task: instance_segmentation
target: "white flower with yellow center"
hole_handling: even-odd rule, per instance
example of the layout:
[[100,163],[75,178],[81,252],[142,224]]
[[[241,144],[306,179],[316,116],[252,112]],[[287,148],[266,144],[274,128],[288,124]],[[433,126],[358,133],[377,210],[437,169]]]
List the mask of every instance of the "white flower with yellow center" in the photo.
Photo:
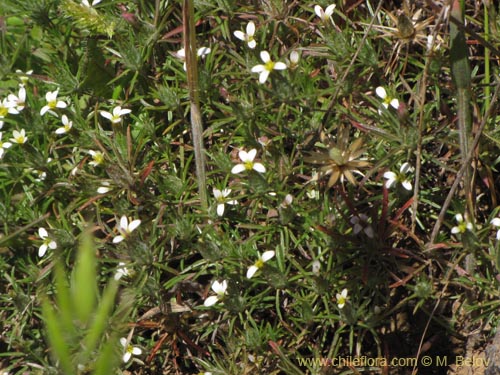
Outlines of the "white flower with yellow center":
[[57,243],[48,236],[48,233],[45,228],[41,227],[40,229],[39,227],[38,234],[40,238],[41,238],[43,242],[41,246],[39,248],[38,255],[39,257],[43,257],[48,249],[49,249],[53,250],[57,248]]
[[119,124],[122,120],[122,116],[131,113],[131,109],[122,109],[119,105],[112,110],[112,113],[105,111],[101,111],[100,114],[105,118],[109,120],[114,124]]
[[[492,225],[496,227],[500,227],[500,218],[495,218],[489,223]],[[500,240],[500,228],[497,232],[496,237],[497,240]]]
[[124,353],[122,358],[124,363],[126,363],[131,359],[132,355],[140,355],[142,354],[142,350],[138,347],[134,347],[130,344],[126,338],[122,337],[121,339],[120,337],[120,343],[124,348]]
[[210,296],[204,300],[204,306],[208,307],[213,305],[224,298],[224,297],[227,293],[227,290],[228,284],[226,280],[224,280],[221,282],[217,281],[214,281],[211,287],[212,289],[216,294],[215,296]]
[[257,260],[253,265],[248,268],[247,273],[246,275],[248,279],[252,278],[258,270],[262,268],[267,261],[271,259],[275,256],[275,252],[271,250],[272,251],[267,251],[262,254],[262,256],[259,255]]
[[13,138],[9,139],[13,142],[18,144],[22,144],[26,143],[28,138],[27,137],[24,129],[21,129],[21,131],[14,130],[12,136],[13,134]]
[[286,64],[282,62],[273,62],[268,52],[266,51],[261,51],[260,56],[264,64],[260,64],[253,67],[251,70],[254,73],[259,73],[259,83],[265,83],[270,73],[274,70],[286,70],[287,68]]
[[124,215],[123,215],[120,220],[119,227],[118,225],[118,230],[120,234],[113,239],[113,243],[118,243],[122,241],[126,238],[141,224],[141,220],[137,219],[132,221],[129,224],[128,218]]
[[231,189],[223,189],[222,191],[218,189],[214,188],[213,191],[214,198],[216,199],[217,205],[217,215],[221,217],[223,216],[225,209],[225,204],[236,205],[238,202],[235,200],[228,200],[227,198],[231,192]]
[[89,150],[88,152],[92,157],[92,161],[89,162],[89,164],[95,167],[104,163],[104,155],[101,151],[97,151]]
[[72,121],[70,121],[66,115],[63,115],[61,119],[63,126],[57,129],[56,129],[55,133],[59,135],[65,134],[69,132],[70,132],[71,129],[73,124]]
[[254,161],[257,151],[256,149],[253,149],[248,152],[241,150],[239,151],[238,155],[242,163],[236,165],[232,168],[231,173],[235,174],[239,174],[245,170],[254,170],[260,173],[265,173],[266,169],[263,164],[259,163],[254,163]]
[[22,111],[25,107],[26,103],[26,90],[23,85],[20,85],[19,92],[18,90],[18,95],[13,94],[9,94],[7,98],[11,103],[14,103],[15,108],[17,112],[18,112]]
[[348,290],[344,288],[339,295],[339,293],[336,294],[337,304],[338,308],[341,309],[345,306],[346,302],[347,302]]
[[[179,50],[178,50],[175,55],[181,60],[183,61],[183,66],[185,72],[187,70],[185,49],[183,48]],[[200,47],[197,51],[197,56],[202,58],[207,55],[211,52],[211,49],[207,47]]]
[[234,36],[239,39],[247,43],[248,47],[252,49],[256,48],[256,42],[254,38],[255,32],[255,25],[253,21],[250,21],[247,25],[246,29],[246,33],[240,30],[234,31]]
[[47,103],[41,110],[40,113],[43,116],[46,112],[51,111],[57,108],[66,108],[67,104],[63,101],[57,99],[59,89],[56,90],[51,92],[47,92],[45,96]]
[[390,104],[394,109],[398,109],[399,107],[399,100],[395,98],[390,97],[387,93],[384,87],[380,86],[378,87],[377,87],[375,91],[377,95],[378,96],[383,100],[382,104],[387,110]]
[[90,2],[87,0],[82,0],[82,5],[86,6],[86,7],[90,8],[100,3],[103,0],[94,0]]
[[316,15],[325,23],[329,21],[336,7],[336,5],[334,4],[330,4],[324,11],[323,8],[319,5],[315,5],[314,10]]
[[401,165],[399,173],[397,173],[390,171],[385,172],[383,176],[386,180],[385,186],[389,189],[390,188],[397,183],[401,183],[401,184],[406,190],[411,191],[412,189],[412,183],[407,174],[413,172],[413,167],[411,167],[409,163],[406,162]]
[[470,231],[474,228],[473,227],[472,223],[467,220],[464,220],[464,219],[463,215],[459,213],[455,215],[455,218],[457,222],[457,226],[453,227],[451,231],[452,234],[462,234],[466,232],[467,230]]
[[11,102],[8,98],[4,98],[4,99],[0,101],[0,119],[6,117],[9,113],[12,114],[17,114],[20,112],[14,107],[16,107],[16,103],[12,101]]

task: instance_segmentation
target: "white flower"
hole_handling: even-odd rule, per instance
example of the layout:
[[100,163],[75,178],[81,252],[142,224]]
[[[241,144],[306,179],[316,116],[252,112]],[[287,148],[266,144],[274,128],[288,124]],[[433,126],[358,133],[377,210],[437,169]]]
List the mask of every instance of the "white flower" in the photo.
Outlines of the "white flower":
[[240,159],[242,163],[236,165],[232,168],[231,172],[234,174],[238,174],[245,170],[254,170],[260,173],[266,173],[266,168],[260,163],[254,163],[253,161],[256,155],[257,151],[256,149],[253,149],[248,152],[244,151],[245,150],[240,150],[238,154]]
[[15,108],[18,112],[22,111],[25,107],[26,97],[26,90],[23,85],[20,85],[19,91],[17,96],[14,94],[9,94],[7,98],[10,102],[15,104]]
[[263,253],[262,256],[259,255],[257,260],[253,265],[248,268],[247,273],[246,275],[248,279],[252,278],[256,272],[264,266],[265,262],[266,262],[271,259],[275,256],[275,252],[271,250]]
[[337,304],[340,310],[341,309],[345,306],[345,305],[347,301],[348,290],[344,288],[340,294],[338,293],[336,294]]
[[61,135],[67,133],[71,130],[73,124],[72,121],[70,121],[66,115],[63,115],[61,119],[62,121],[63,126],[57,129],[56,129],[55,133]]
[[125,263],[123,262],[119,262],[118,267],[114,276],[114,280],[118,280],[125,276],[126,277],[130,275],[130,273],[127,267],[125,267]]
[[83,5],[90,8],[91,7],[95,6],[96,5],[102,1],[103,0],[93,0],[90,4],[88,0],[82,0],[82,5]]
[[28,138],[27,137],[24,129],[21,129],[21,131],[14,130],[12,136],[13,134],[13,138],[9,139],[13,142],[19,144],[25,144]]
[[359,234],[362,230],[368,236],[366,237],[373,238],[374,236],[374,232],[372,227],[368,222],[369,219],[367,215],[363,214],[358,214],[360,215],[351,217],[350,222],[353,226],[353,232],[355,235]]
[[266,51],[261,51],[260,56],[264,64],[260,64],[253,67],[251,70],[254,73],[259,73],[259,83],[265,83],[269,75],[272,70],[285,70],[287,67],[285,63],[281,62],[273,62],[270,57],[269,53]]
[[11,147],[12,145],[12,143],[8,142],[2,142],[2,132],[0,132],[0,159],[2,158],[6,149]]
[[470,232],[473,228],[472,223],[468,222],[470,221],[465,221],[463,215],[459,213],[459,214],[454,215],[458,225],[452,228],[451,232],[452,234],[465,233],[468,229]]
[[16,106],[16,102],[11,101],[7,98],[4,98],[0,103],[0,119],[5,117],[8,114],[17,114],[20,112],[15,108]]
[[104,155],[101,151],[97,151],[89,150],[88,152],[92,157],[93,161],[89,162],[89,164],[95,167],[103,163],[104,161]]
[[114,124],[119,124],[122,120],[122,116],[131,113],[131,109],[122,109],[119,105],[112,110],[112,113],[105,111],[100,111],[101,116],[109,120]]
[[398,109],[399,107],[399,103],[398,99],[392,98],[388,96],[386,91],[384,87],[380,86],[376,88],[376,94],[382,99],[383,99],[382,105],[387,109],[390,104],[393,108]]
[[409,163],[406,162],[401,165],[399,173],[395,173],[391,171],[385,172],[383,176],[386,180],[385,186],[389,189],[397,182],[401,183],[401,184],[406,190],[411,191],[412,189],[412,184],[410,180],[405,174],[413,172],[413,167],[411,167]]
[[52,249],[53,250],[57,248],[57,244],[55,241],[48,237],[48,234],[45,228],[41,227],[40,229],[39,227],[38,234],[39,236],[43,241],[42,245],[39,247],[38,256],[42,258],[45,254],[48,248]]
[[256,42],[254,38],[255,32],[255,25],[253,21],[250,21],[247,25],[246,29],[246,33],[243,32],[239,30],[238,31],[234,31],[234,36],[239,39],[246,42],[249,48],[254,49],[256,46]]
[[231,189],[223,189],[222,191],[218,189],[214,188],[213,191],[214,198],[216,199],[217,203],[217,215],[222,217],[224,213],[225,209],[225,203],[232,205],[238,204],[236,200],[228,200],[226,199],[229,195],[231,193]]
[[315,5],[314,10],[316,15],[324,22],[328,22],[333,14],[334,10],[335,10],[336,6],[335,4],[330,4],[324,11],[323,8],[319,5]]
[[122,358],[124,363],[126,363],[131,359],[132,355],[140,355],[142,354],[142,350],[138,347],[134,347],[130,344],[126,338],[122,337],[120,340],[121,345],[124,347],[125,351]]
[[223,299],[226,294],[227,288],[228,285],[226,279],[221,282],[217,281],[214,281],[211,287],[212,289],[216,294],[215,296],[211,296],[205,299],[204,303],[205,304],[203,305],[208,307],[213,305],[219,301],[219,300]]
[[111,190],[111,184],[109,182],[105,181],[104,180],[101,184],[101,185],[97,190],[98,193],[101,194],[105,194]]
[[[500,218],[495,218],[491,221],[491,225],[495,226],[496,227],[500,227]],[[500,240],[500,228],[497,232],[496,239],[499,240]]]
[[30,70],[25,73],[18,69],[15,71],[17,75],[18,74],[20,79],[22,83],[22,85],[25,85],[28,81],[29,80],[29,76],[31,76],[33,72],[33,70]]
[[[183,48],[176,52],[176,56],[185,63],[182,64],[185,71],[187,70],[186,62],[186,58],[185,49]],[[197,51],[197,56],[199,57],[203,57],[207,55],[211,52],[211,49],[207,47],[200,47]]]
[[42,116],[48,111],[50,111],[56,108],[66,108],[67,104],[63,101],[57,99],[59,88],[55,91],[51,92],[47,92],[45,97],[47,102],[47,104],[41,109],[40,113]]
[[294,50],[290,53],[289,60],[290,58],[289,64],[289,68],[291,69],[295,69],[298,65],[300,59],[300,55],[298,51]]
[[123,215],[120,220],[119,227],[118,225],[118,230],[121,234],[113,238],[113,243],[118,243],[122,241],[128,236],[141,224],[141,220],[137,219],[132,221],[129,224],[128,218],[124,215]]

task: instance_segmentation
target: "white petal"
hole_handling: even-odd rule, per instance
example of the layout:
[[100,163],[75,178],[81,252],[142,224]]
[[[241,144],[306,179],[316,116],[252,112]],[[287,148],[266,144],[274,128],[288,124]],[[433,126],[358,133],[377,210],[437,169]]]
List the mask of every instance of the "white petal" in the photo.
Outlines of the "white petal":
[[287,69],[287,65],[285,63],[281,62],[276,62],[273,68],[275,70],[283,70]]
[[265,262],[266,262],[271,259],[275,256],[275,251],[267,251],[263,253],[261,259]]
[[260,54],[260,56],[263,62],[266,63],[270,61],[271,61],[271,59],[269,53],[266,51],[261,51]]
[[336,9],[336,4],[332,4],[330,5],[326,8],[324,12],[326,14],[324,15],[331,16],[333,14],[335,7]]
[[67,104],[66,103],[62,101],[58,101],[56,104],[56,107],[59,108],[66,108],[67,106]]
[[253,169],[258,172],[261,173],[265,173],[266,171],[266,169],[264,165],[260,163],[254,163],[253,165]]
[[393,108],[398,109],[399,107],[399,100],[397,99],[392,99],[390,103],[390,104]]
[[101,111],[100,113],[102,117],[106,118],[107,119],[112,120],[113,116],[110,112],[105,111]]
[[323,17],[324,12],[321,6],[319,5],[315,5],[314,9],[315,13],[318,17],[323,18]]
[[53,250],[57,248],[57,243],[55,241],[51,241],[48,245],[49,248]]
[[240,157],[243,162],[252,162],[254,160],[257,153],[257,151],[256,149],[252,149],[246,153],[246,155],[245,159],[241,158],[241,155]]
[[222,192],[218,189],[214,188],[213,190],[213,194],[214,196],[217,200],[223,197],[223,196]]
[[133,355],[138,355],[142,354],[142,350],[141,349],[137,347],[133,347],[132,352]]
[[132,353],[131,353],[127,351],[126,351],[123,356],[123,362],[127,363],[130,359],[132,355]]
[[247,40],[246,39],[246,36],[242,31],[238,30],[236,31],[234,31],[233,35],[237,38],[243,41]]
[[248,42],[248,46],[250,49],[254,49],[255,48],[257,44],[255,40],[253,39]]
[[222,203],[221,203],[217,205],[217,215],[221,217],[223,216],[225,208],[225,205]]
[[121,338],[120,339],[120,343],[125,349],[128,346],[127,341],[127,339],[123,337]]
[[119,116],[121,116],[131,113],[131,109],[121,109],[119,113]]
[[462,214],[459,213],[455,215],[455,217],[456,221],[460,223],[464,221],[463,218]]
[[39,249],[38,254],[39,257],[43,257],[45,254],[47,250],[48,246],[46,244],[42,244]]
[[412,189],[412,183],[408,180],[406,180],[402,182],[402,185],[406,190],[411,191]]
[[248,268],[246,276],[248,279],[252,278],[257,271],[258,271],[258,267],[254,265],[253,265]]
[[378,86],[380,87],[377,87],[375,91],[376,91],[377,96],[378,96],[383,99],[384,99],[388,96],[387,95],[386,91],[384,87]]
[[40,110],[40,115],[42,115],[42,116],[50,109],[49,106],[45,105],[47,106],[42,107],[41,112]]
[[117,243],[122,242],[124,239],[124,237],[120,235],[119,235],[115,237],[114,237],[112,242],[116,244]]
[[48,233],[45,228],[41,227],[40,227],[38,231],[38,233],[40,237],[40,238],[44,239],[48,237]]
[[197,55],[200,57],[204,56],[210,53],[211,51],[211,49],[207,47],[202,47],[197,50]]
[[209,296],[204,302],[204,306],[208,307],[214,305],[218,300],[218,296]]
[[225,188],[222,192],[222,195],[224,198],[228,196],[229,196],[230,192],[231,194],[231,189],[226,188],[226,190]]
[[451,233],[454,234],[460,233],[460,231],[459,227],[456,226],[452,228]]
[[494,218],[490,223],[495,226],[500,227],[500,218]]
[[238,164],[234,166],[231,171],[232,174],[238,174],[242,172],[246,169],[244,165],[242,164]]
[[265,83],[270,73],[269,71],[265,70],[264,70],[260,73],[259,78],[259,83],[263,84],[264,83]]
[[496,239],[499,240],[500,240],[500,230],[498,231],[497,232]]
[[252,21],[251,21],[247,24],[246,31],[247,35],[249,36],[253,36],[255,33],[255,23]]
[[177,51],[177,56],[182,59],[184,59],[186,55],[185,54],[185,49],[183,48]]
[[137,219],[133,221],[128,225],[128,229],[131,233],[134,230],[141,224],[141,220]]
[[67,132],[66,128],[62,127],[57,129],[56,128],[55,134],[59,134],[58,135],[67,133]]
[[265,71],[265,67],[266,66],[258,64],[260,65],[257,65],[253,67],[252,66],[251,72],[256,73],[260,73],[264,71]]
[[348,290],[344,288],[341,293],[341,295],[343,298],[347,298],[348,292]]
[[120,220],[120,229],[126,230],[128,227],[128,220],[126,216],[124,215],[123,215]]

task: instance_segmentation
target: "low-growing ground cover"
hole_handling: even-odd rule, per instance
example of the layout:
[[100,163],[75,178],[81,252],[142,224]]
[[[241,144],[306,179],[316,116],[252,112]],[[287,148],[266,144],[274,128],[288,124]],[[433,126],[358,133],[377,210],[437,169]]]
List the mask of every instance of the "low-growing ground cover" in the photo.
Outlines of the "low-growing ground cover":
[[334,3],[275,0],[149,1],[0,0],[0,251],[1,293],[0,370],[7,374],[338,374],[445,374],[465,368],[475,371],[493,370],[494,347],[488,344],[494,337],[498,322],[500,272],[498,193],[497,67],[498,21],[495,2],[345,0]]

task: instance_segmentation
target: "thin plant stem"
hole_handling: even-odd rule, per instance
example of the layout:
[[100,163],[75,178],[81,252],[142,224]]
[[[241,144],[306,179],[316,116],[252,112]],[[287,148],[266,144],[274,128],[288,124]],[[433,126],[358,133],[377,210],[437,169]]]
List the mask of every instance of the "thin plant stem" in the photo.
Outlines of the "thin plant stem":
[[199,87],[197,65],[197,54],[195,36],[195,25],[193,0],[184,0],[183,8],[184,26],[184,43],[190,104],[191,125],[194,151],[195,155],[196,175],[201,206],[205,212],[208,207],[208,203],[206,183],[205,154],[203,142],[203,128],[199,102]]

